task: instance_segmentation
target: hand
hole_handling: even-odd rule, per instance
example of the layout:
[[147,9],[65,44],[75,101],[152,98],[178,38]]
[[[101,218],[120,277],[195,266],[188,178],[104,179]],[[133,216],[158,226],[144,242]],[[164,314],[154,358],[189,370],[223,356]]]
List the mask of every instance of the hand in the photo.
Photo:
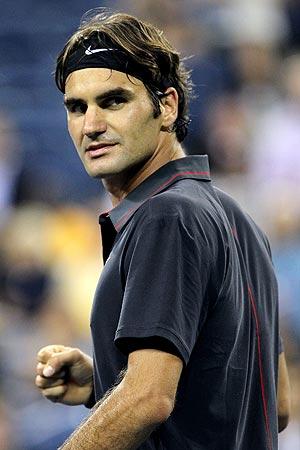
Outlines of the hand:
[[36,386],[40,389],[43,396],[52,401],[62,403],[68,405],[76,405],[85,404],[90,397],[93,387],[93,365],[92,358],[76,348],[66,347],[62,345],[50,345],[41,349],[38,353],[37,357],[38,363],[36,369],[37,375],[35,379]]

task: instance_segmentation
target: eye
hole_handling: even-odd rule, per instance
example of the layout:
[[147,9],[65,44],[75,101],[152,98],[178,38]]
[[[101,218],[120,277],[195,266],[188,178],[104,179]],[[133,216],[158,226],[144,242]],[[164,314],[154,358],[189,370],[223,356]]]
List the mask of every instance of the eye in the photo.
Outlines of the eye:
[[66,106],[69,113],[78,114],[84,114],[86,111],[87,107],[85,103],[79,102],[73,102],[66,105]]
[[101,107],[104,108],[114,109],[118,109],[125,103],[127,103],[127,99],[123,96],[114,96],[104,99],[101,103]]

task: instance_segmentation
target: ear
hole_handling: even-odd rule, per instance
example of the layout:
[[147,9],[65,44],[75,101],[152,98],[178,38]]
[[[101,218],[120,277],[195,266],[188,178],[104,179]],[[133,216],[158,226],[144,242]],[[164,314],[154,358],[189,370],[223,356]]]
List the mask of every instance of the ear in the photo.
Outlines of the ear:
[[178,115],[178,94],[175,88],[169,87],[164,93],[164,95],[161,100],[161,105],[162,125],[162,129],[170,129],[176,120]]

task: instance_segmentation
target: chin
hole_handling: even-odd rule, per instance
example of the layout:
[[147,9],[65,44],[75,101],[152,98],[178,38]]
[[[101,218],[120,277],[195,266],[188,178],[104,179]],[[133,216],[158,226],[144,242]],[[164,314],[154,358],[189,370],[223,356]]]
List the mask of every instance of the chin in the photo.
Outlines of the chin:
[[133,174],[141,169],[145,163],[145,160],[139,161],[141,160],[135,161],[114,161],[115,164],[104,164],[104,163],[109,161],[102,161],[103,163],[97,165],[96,161],[95,159],[94,164],[85,165],[86,171],[90,177],[98,179],[103,179],[113,177],[119,175],[125,176],[130,178]]
[[87,167],[85,168],[87,173],[91,178],[100,179],[110,177],[118,174],[123,171],[111,168],[93,168]]

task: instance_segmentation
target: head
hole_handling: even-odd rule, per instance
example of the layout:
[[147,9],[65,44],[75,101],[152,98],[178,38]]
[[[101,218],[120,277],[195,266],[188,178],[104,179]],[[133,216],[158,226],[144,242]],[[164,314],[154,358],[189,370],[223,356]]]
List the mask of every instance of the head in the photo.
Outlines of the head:
[[[94,87],[99,79],[99,87],[106,80],[112,88],[120,82],[123,86],[131,84],[135,94],[140,95],[146,94],[151,108],[151,119],[158,119],[158,124],[167,97],[172,93],[176,92],[177,110],[176,116],[171,124],[163,129],[168,132],[175,134],[177,141],[182,142],[186,135],[189,121],[187,113],[189,100],[192,90],[192,84],[189,78],[189,72],[183,65],[178,53],[173,49],[160,30],[150,24],[143,22],[132,16],[120,13],[107,16],[102,13],[98,13],[88,20],[84,20],[78,29],[68,41],[58,57],[55,75],[58,88],[68,97],[68,89],[73,95],[74,85],[83,84],[84,78],[91,84],[94,79]],[[108,134],[108,141],[115,139]],[[146,123],[143,123],[143,132]]]
[[[87,49],[92,42],[101,47],[112,47],[120,49],[119,53],[111,53],[110,58],[115,60],[111,64],[117,66],[125,61],[124,72],[134,76],[142,81],[149,94],[153,104],[154,118],[160,114],[160,100],[162,95],[168,87],[173,86],[178,94],[178,116],[172,128],[176,135],[179,142],[183,141],[187,133],[189,121],[188,112],[188,105],[192,90],[192,83],[190,79],[190,72],[184,66],[177,51],[169,43],[161,31],[151,24],[143,22],[132,16],[120,13],[109,15],[102,13],[97,13],[87,20],[83,20],[79,28],[70,38],[58,56],[55,74],[56,84],[64,94],[66,78],[70,69],[69,64],[72,53],[79,47]],[[97,63],[95,62],[89,67],[97,67]],[[126,63],[129,70],[126,72]]]

